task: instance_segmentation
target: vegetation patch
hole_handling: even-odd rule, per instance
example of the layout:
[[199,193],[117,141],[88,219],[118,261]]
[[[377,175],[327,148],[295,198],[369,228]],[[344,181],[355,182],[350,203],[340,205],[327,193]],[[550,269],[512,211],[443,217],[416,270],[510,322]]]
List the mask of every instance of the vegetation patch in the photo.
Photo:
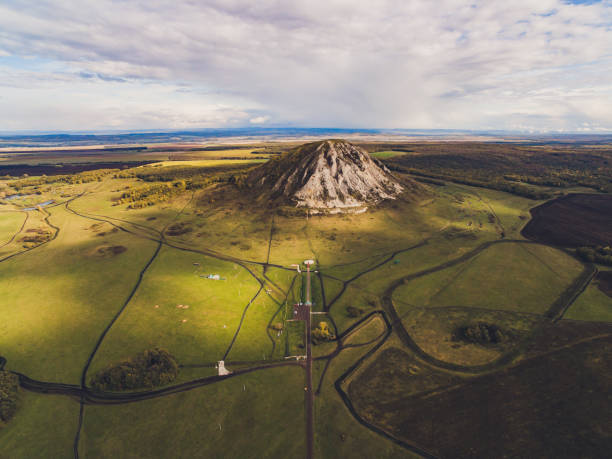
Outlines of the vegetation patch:
[[[450,376],[429,377],[419,394],[405,389],[404,380],[411,388],[421,366],[411,361],[409,357],[399,360],[404,372],[403,378],[394,375],[397,364],[393,360],[387,364],[380,358],[374,363],[379,367],[368,371],[350,385],[349,395],[360,415],[373,424],[437,457],[463,457],[482,458],[494,456],[519,457],[525,456],[546,458],[593,457],[608,457],[612,422],[609,406],[609,375],[612,370],[608,356],[612,346],[612,339],[607,336],[575,344],[536,356],[504,370],[482,376],[464,379]],[[436,374],[435,370],[426,370],[425,374]],[[416,374],[410,375],[411,367]]]
[[336,337],[332,330],[327,322],[321,320],[316,327],[311,330],[311,333],[313,344],[318,344],[334,340]]
[[346,310],[347,314],[348,317],[355,318],[360,317],[365,311],[364,309],[353,306],[347,306]]
[[168,384],[173,381],[177,377],[179,370],[178,364],[176,360],[168,351],[158,348],[154,348],[143,352],[135,357],[109,367],[96,373],[90,380],[90,385],[95,389],[103,391],[116,391],[131,390],[143,388],[149,388]]
[[96,252],[96,255],[105,257],[118,255],[127,251],[127,247],[119,245],[115,245],[113,246],[102,246],[97,248],[95,254]]
[[589,187],[597,191],[608,192],[612,191],[612,170],[610,166],[610,150],[596,145],[572,145],[488,143],[459,142],[455,143],[430,143],[381,144],[365,146],[371,151],[386,151],[390,149],[412,153],[385,159],[386,164],[390,169],[410,172],[414,174],[503,191],[532,199],[546,199],[552,196],[552,192],[540,187],[555,188],[565,188],[579,186]]
[[[20,168],[31,168],[31,175],[41,175],[36,177],[28,177],[27,173],[23,174],[23,178],[12,182],[11,186],[18,192],[25,188],[34,187],[34,191],[39,185],[54,184],[82,184],[97,181],[101,181],[106,176],[119,170],[117,169],[102,169],[100,163],[88,165],[78,166],[67,165],[55,166],[17,166]],[[63,174],[70,174],[68,175],[52,175],[59,170]],[[79,169],[84,172],[75,173],[75,167]],[[91,170],[83,171],[88,167],[97,170]],[[5,167],[4,171],[8,171]]]
[[13,417],[17,410],[19,393],[19,380],[17,376],[5,370],[0,370],[0,427],[5,423],[6,423]]
[[20,238],[19,241],[23,243],[23,247],[28,248],[34,247],[41,244],[49,241],[53,237],[53,233],[51,230],[44,228],[31,228],[26,231],[26,235]]
[[581,247],[576,249],[576,253],[579,257],[588,262],[595,263],[604,264],[602,265],[612,266],[612,247],[608,246],[606,247],[600,246],[595,247]]
[[434,370],[417,360],[413,356],[398,348],[392,347],[384,350],[377,356],[375,360],[353,379],[348,386],[348,394],[359,412],[367,417],[375,417],[375,411],[382,410],[385,406],[391,405],[400,393],[406,397],[438,387],[450,385],[461,381],[461,379],[450,374]]
[[166,229],[165,234],[171,236],[177,236],[189,233],[194,230],[188,223],[184,222],[179,222],[171,225]]
[[466,342],[484,345],[499,344],[510,340],[513,337],[506,331],[502,330],[498,325],[481,322],[475,324],[458,327],[455,331],[454,336],[456,340],[461,340]]
[[133,209],[143,208],[154,205],[160,202],[166,201],[186,190],[186,184],[183,180],[169,183],[153,184],[138,188],[125,190],[114,202],[114,205],[128,204],[127,209]]
[[447,307],[443,308],[415,308],[407,312],[402,318],[402,322],[418,347],[426,353],[440,360],[466,366],[481,365],[494,361],[510,350],[531,331],[540,319],[538,315],[464,307]]

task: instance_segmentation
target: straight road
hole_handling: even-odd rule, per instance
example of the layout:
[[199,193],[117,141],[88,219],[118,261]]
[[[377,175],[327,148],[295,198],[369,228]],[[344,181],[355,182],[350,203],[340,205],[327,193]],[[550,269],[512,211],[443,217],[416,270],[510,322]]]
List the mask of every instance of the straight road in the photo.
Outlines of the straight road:
[[306,320],[305,326],[306,356],[306,363],[305,400],[306,430],[306,439],[307,459],[313,459],[314,439],[314,394],[312,380],[312,359],[311,336],[311,309],[312,305],[311,300],[311,283],[310,265],[307,265],[306,294],[306,302],[302,307],[306,308],[305,312]]

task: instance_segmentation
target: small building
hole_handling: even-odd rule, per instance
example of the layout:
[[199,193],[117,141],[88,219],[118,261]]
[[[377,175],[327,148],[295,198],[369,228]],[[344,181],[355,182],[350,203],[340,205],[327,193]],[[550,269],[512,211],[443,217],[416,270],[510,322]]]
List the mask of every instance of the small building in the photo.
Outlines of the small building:
[[217,367],[219,376],[223,376],[231,374],[231,373],[232,372],[225,368],[224,361],[223,360],[219,361],[218,362]]

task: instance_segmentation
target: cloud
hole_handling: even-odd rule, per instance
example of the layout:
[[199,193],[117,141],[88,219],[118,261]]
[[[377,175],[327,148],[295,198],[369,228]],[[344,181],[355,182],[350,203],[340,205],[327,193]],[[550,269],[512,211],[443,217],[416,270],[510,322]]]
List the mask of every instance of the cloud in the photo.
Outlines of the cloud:
[[269,121],[270,120],[270,116],[258,116],[250,119],[249,122],[252,124],[263,124]]
[[[279,0],[225,0],[196,2],[161,0],[13,1],[0,5],[0,48],[6,55],[37,58],[54,64],[54,68],[28,69],[27,84],[39,88],[40,103],[50,107],[72,99],[69,80],[78,81],[87,97],[97,101],[95,107],[106,104],[106,118],[126,128],[150,128],[146,123],[164,122],[150,117],[150,97],[157,99],[157,110],[170,114],[167,121],[180,124],[182,113],[187,123],[257,124],[271,120],[281,124],[348,127],[512,129],[527,126],[537,129],[582,129],[586,123],[612,129],[612,86],[609,79],[612,69],[612,2],[574,4],[559,0],[501,2],[445,0],[433,2],[422,0],[298,0],[290,2]],[[33,105],[20,119],[6,117],[25,128],[45,128]],[[95,115],[83,118],[84,107],[77,113],[61,110],[65,129],[77,120],[87,119],[92,129],[97,127]],[[24,71],[0,59],[0,69],[15,87]],[[0,92],[8,96],[12,88],[0,81]],[[17,103],[31,103],[14,95],[8,98]],[[122,99],[117,97],[120,82]]]

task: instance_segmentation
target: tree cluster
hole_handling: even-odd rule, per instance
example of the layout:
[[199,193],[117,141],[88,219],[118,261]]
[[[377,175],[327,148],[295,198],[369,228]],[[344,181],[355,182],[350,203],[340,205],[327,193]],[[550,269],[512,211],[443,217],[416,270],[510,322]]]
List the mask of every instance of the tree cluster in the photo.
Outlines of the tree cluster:
[[185,181],[181,180],[176,182],[147,185],[143,187],[125,190],[118,199],[114,201],[114,205],[128,204],[128,209],[134,209],[148,207],[160,202],[164,202],[185,191],[187,187]]
[[132,358],[102,370],[95,374],[90,380],[90,384],[94,389],[104,391],[115,391],[132,390],[142,388],[149,388],[164,385],[170,383],[177,377],[179,369],[177,361],[168,351],[158,348],[154,348],[143,352]]
[[604,264],[602,265],[612,266],[612,247],[608,246],[598,246],[594,247],[581,247],[576,249],[576,253],[579,257],[585,261],[593,263]]
[[509,338],[508,334],[495,324],[491,324],[480,322],[475,324],[459,327],[455,332],[455,338],[466,342],[484,345],[501,343],[507,341]]
[[311,334],[313,342],[315,345],[320,343],[334,340],[336,337],[335,335],[329,327],[327,322],[321,321],[316,328],[312,329]]

